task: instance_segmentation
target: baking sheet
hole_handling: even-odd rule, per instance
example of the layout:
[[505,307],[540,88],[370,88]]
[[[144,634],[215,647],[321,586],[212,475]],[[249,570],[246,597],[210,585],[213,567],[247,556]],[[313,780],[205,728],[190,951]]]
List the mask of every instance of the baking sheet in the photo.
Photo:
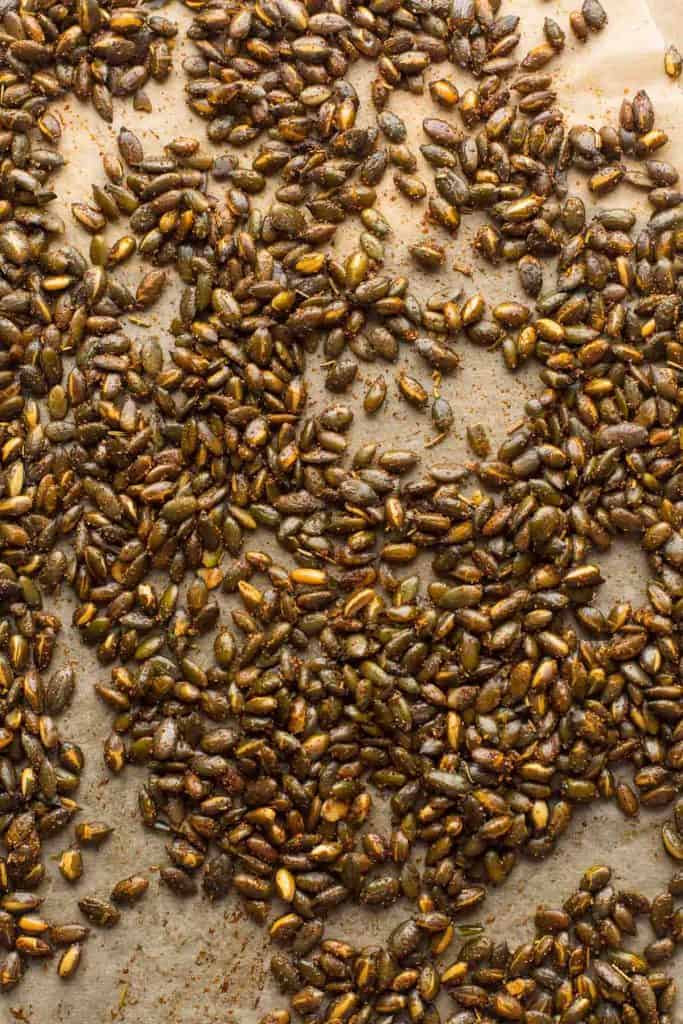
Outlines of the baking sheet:
[[[137,791],[146,771],[128,767],[122,777],[112,778],[102,763],[101,745],[110,728],[110,713],[93,694],[93,684],[109,675],[70,627],[71,603],[62,597],[55,604],[65,623],[60,649],[77,671],[76,700],[60,722],[62,734],[82,744],[87,758],[84,781],[78,795],[83,819],[100,818],[115,826],[115,834],[100,852],[84,851],[85,873],[75,888],[65,885],[55,867],[47,884],[46,916],[55,921],[78,920],[76,899],[93,892],[106,895],[115,881],[135,871],[151,875],[150,892],[138,907],[123,913],[121,924],[111,932],[92,931],[77,977],[69,985],[57,980],[54,962],[32,965],[22,985],[0,1002],[0,1020],[27,1020],[37,1024],[141,1024],[255,1024],[268,1009],[286,1004],[269,979],[267,932],[244,917],[234,897],[216,906],[198,898],[183,902],[160,888],[154,867],[166,863],[162,840],[141,827],[137,817]],[[655,103],[659,124],[673,135],[664,157],[683,166],[683,123],[680,86],[663,75],[663,51],[670,41],[683,48],[683,5],[673,0],[603,0],[610,19],[607,28],[582,47],[568,34],[566,51],[554,64],[560,105],[579,123],[615,123],[622,98],[645,86]],[[663,815],[647,812],[628,822],[611,806],[598,805],[577,812],[557,855],[545,862],[521,864],[502,888],[492,892],[474,919],[490,923],[513,944],[531,932],[530,916],[538,902],[556,903],[570,891],[587,865],[602,861],[612,864],[618,885],[637,886],[651,896],[662,889],[674,867],[662,850],[658,831]],[[70,202],[88,200],[90,181],[102,181],[101,154],[113,150],[120,124],[128,124],[144,139],[146,152],[157,153],[174,134],[204,136],[204,126],[184,105],[181,60],[191,47],[183,39],[188,12],[176,4],[165,11],[181,24],[171,77],[163,87],[149,87],[155,112],[142,115],[117,102],[113,126],[107,127],[90,109],[70,98],[59,106],[65,127],[62,149],[68,164],[58,178],[61,212],[68,222]],[[521,416],[524,400],[537,389],[534,369],[510,375],[499,357],[461,342],[462,369],[441,386],[456,410],[456,427],[447,442],[424,453],[426,461],[465,460],[464,430],[469,423],[485,422],[495,445]],[[410,275],[415,289],[423,296],[444,288],[480,290],[493,302],[511,294],[515,279],[478,262],[468,246],[475,223],[466,221],[450,249],[446,273],[422,276],[406,259],[407,245],[422,235],[421,215],[393,194],[389,173],[379,206],[396,227],[386,264]],[[353,438],[379,437],[389,446],[420,447],[433,433],[427,416],[419,417],[400,404],[390,383],[389,399],[379,418],[369,421],[359,413]],[[639,550],[624,542],[601,559],[607,579],[598,600],[603,608],[626,596],[639,604],[648,572]],[[347,908],[333,917],[326,934],[381,943],[407,910],[401,906],[376,914]],[[518,54],[540,41],[543,17],[550,15],[567,28],[567,16],[580,0],[504,0],[503,11],[521,14],[523,35]],[[408,97],[403,92],[392,101],[410,126],[410,143],[415,152],[422,141],[420,121],[433,108],[429,98]],[[178,293],[171,288],[154,311],[148,331],[161,337],[173,314]],[[320,409],[334,398],[321,389],[314,365],[321,355],[311,360],[312,406]],[[364,382],[380,372],[377,364],[364,367],[352,390],[356,400],[363,397]],[[370,80],[369,64],[353,69],[354,82],[362,95]],[[624,187],[603,205],[632,205],[637,195]],[[89,237],[70,224],[71,240],[87,252]],[[48,855],[57,855],[69,840],[64,833],[46,847]],[[471,281],[451,269],[456,259],[473,267]],[[466,89],[467,75],[450,67],[446,73]],[[347,252],[354,239],[348,235],[335,243],[340,252]],[[683,981],[683,959],[672,970]],[[428,71],[428,77],[441,77],[443,66]],[[107,231],[110,242],[117,238],[115,225]],[[220,622],[228,621],[227,603]]]

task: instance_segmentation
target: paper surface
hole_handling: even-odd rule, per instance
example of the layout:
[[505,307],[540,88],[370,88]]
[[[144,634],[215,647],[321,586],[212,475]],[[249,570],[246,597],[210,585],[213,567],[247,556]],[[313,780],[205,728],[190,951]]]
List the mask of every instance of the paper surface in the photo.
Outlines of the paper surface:
[[[117,880],[133,872],[150,873],[150,892],[137,908],[126,911],[117,929],[93,934],[85,946],[81,969],[71,985],[57,980],[54,963],[32,965],[22,985],[0,1003],[0,1020],[9,1020],[8,1007],[19,1008],[34,1024],[163,1024],[254,1024],[269,1008],[286,1005],[269,978],[267,932],[245,920],[234,897],[214,906],[198,898],[182,901],[160,888],[152,867],[167,862],[161,839],[144,830],[137,817],[137,790],[146,772],[129,767],[121,778],[112,778],[104,766],[100,747],[110,728],[110,713],[93,694],[93,684],[109,675],[69,626],[72,606],[65,597],[57,602],[65,623],[60,644],[77,670],[77,697],[59,729],[82,745],[88,761],[79,797],[83,819],[100,818],[115,826],[115,836],[98,852],[84,851],[84,879],[71,889],[51,869],[46,916],[55,921],[79,920],[76,899],[91,893],[107,894]],[[554,64],[558,103],[574,123],[615,123],[622,98],[646,87],[656,107],[658,124],[672,134],[664,158],[683,166],[682,86],[667,79],[662,68],[665,45],[675,41],[683,50],[683,6],[676,0],[603,0],[610,19],[606,29],[581,46],[571,37],[566,18],[581,0],[503,0],[502,12],[521,15],[523,36],[517,55],[541,40],[543,17],[552,16],[567,30],[567,49]],[[577,813],[570,830],[552,860],[518,866],[502,889],[491,893],[476,919],[495,924],[496,935],[515,943],[531,934],[530,917],[539,901],[555,905],[566,896],[590,863],[611,863],[618,883],[638,887],[651,896],[662,889],[674,867],[662,850],[658,828],[663,816],[647,812],[628,822],[612,807],[599,805]],[[187,12],[171,4],[164,12],[181,23],[171,79],[162,87],[149,87],[155,110],[147,116],[118,101],[112,128],[71,97],[60,108],[65,128],[62,149],[69,163],[57,179],[62,215],[68,221],[71,201],[88,201],[91,181],[102,182],[101,153],[114,150],[119,125],[127,124],[142,136],[147,151],[157,154],[173,135],[204,135],[204,126],[184,105],[181,60],[190,47],[182,38]],[[500,355],[483,351],[459,341],[463,367],[442,386],[456,411],[456,426],[449,441],[425,454],[435,462],[465,459],[464,428],[469,424],[485,422],[495,445],[522,414],[525,399],[537,389],[534,368],[513,376],[504,369]],[[422,212],[393,197],[388,173],[379,205],[396,229],[386,264],[408,274],[421,294],[465,285],[468,291],[481,290],[491,302],[509,295],[514,278],[506,269],[501,276],[475,258],[467,244],[473,230],[467,223],[449,248],[448,268],[458,259],[474,267],[472,282],[451,271],[436,276],[419,274],[405,259],[407,245],[421,235]],[[354,437],[374,436],[390,447],[421,447],[433,433],[427,416],[418,417],[398,401],[392,379],[386,409],[369,423],[359,411]],[[641,554],[624,543],[602,560],[608,578],[599,600],[602,607],[627,596],[641,602],[646,572]],[[336,914],[326,934],[369,943],[382,942],[407,907],[374,914],[352,909]],[[410,124],[410,144],[416,152],[421,141],[421,120],[433,107],[429,99],[399,94],[391,103]],[[178,297],[172,288],[154,312],[152,331],[162,338]],[[640,197],[625,187],[607,198],[603,206],[633,205]],[[428,70],[428,78],[449,75],[463,91],[468,76],[444,65]],[[364,367],[352,393],[362,399],[364,382],[382,370],[377,364]],[[333,398],[314,384],[313,404],[319,409]],[[71,239],[87,253],[89,238],[74,226]],[[47,846],[47,854],[58,853],[69,840],[65,834]],[[369,79],[368,65],[354,70],[361,85]],[[343,253],[353,241],[352,237],[336,244]],[[115,225],[106,234],[111,242],[117,237]],[[426,180],[432,178],[428,166],[421,166]]]

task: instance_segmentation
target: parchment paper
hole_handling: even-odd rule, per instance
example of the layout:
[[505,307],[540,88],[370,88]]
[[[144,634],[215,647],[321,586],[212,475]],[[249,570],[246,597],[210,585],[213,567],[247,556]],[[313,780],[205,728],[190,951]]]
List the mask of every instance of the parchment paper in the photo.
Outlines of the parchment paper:
[[[0,1002],[0,1021],[20,1019],[40,1024],[237,1024],[254,1024],[268,1008],[286,1005],[268,978],[268,934],[244,918],[234,898],[214,906],[199,899],[181,901],[160,888],[153,866],[166,862],[162,841],[143,829],[137,817],[136,796],[144,772],[129,767],[122,777],[112,778],[102,763],[101,745],[110,728],[110,714],[93,694],[92,684],[109,676],[70,628],[71,603],[63,597],[56,602],[65,622],[61,648],[77,670],[77,695],[71,710],[61,721],[62,732],[82,744],[88,761],[79,797],[84,818],[101,818],[116,826],[114,837],[100,852],[84,851],[85,877],[74,887],[68,887],[53,869],[45,915],[57,921],[79,920],[75,899],[92,892],[107,894],[115,881],[134,871],[151,873],[151,890],[139,907],[125,912],[121,924],[111,932],[95,932],[85,946],[83,963],[72,984],[57,980],[54,963],[32,966],[21,986]],[[516,11],[522,18],[523,39],[518,50],[520,60],[528,47],[540,41],[543,17],[551,15],[567,29],[567,49],[553,65],[560,104],[579,123],[615,123],[622,98],[645,86],[655,103],[659,124],[672,134],[664,157],[683,166],[683,122],[680,85],[668,81],[663,70],[663,51],[670,41],[683,48],[683,5],[677,0],[603,0],[609,16],[608,28],[579,45],[568,30],[567,15],[581,0],[503,0],[503,13]],[[608,862],[615,868],[617,883],[639,887],[651,896],[662,889],[673,868],[662,849],[658,830],[663,816],[646,812],[629,823],[612,807],[598,805],[576,814],[571,829],[554,858],[542,863],[522,863],[501,890],[492,892],[477,918],[495,924],[496,935],[518,942],[531,933],[530,915],[539,901],[556,904],[575,886],[582,871],[591,863]],[[115,150],[115,137],[122,122],[141,134],[148,152],[157,153],[174,134],[204,136],[204,126],[184,105],[181,59],[191,48],[183,39],[186,11],[174,3],[167,12],[181,24],[172,77],[162,88],[150,87],[155,113],[135,114],[129,105],[117,104],[111,129],[73,98],[60,105],[65,128],[62,150],[69,161],[57,184],[65,221],[72,201],[88,200],[90,181],[102,181],[101,153]],[[442,387],[456,408],[456,428],[448,442],[430,451],[434,461],[465,459],[464,430],[468,423],[485,422],[496,444],[521,416],[524,401],[537,388],[534,369],[509,375],[499,356],[462,343],[462,369]],[[421,216],[394,194],[388,173],[380,207],[396,228],[386,263],[406,272],[421,295],[448,288],[481,289],[491,302],[512,294],[514,276],[479,263],[468,247],[473,228],[467,222],[452,245],[452,258],[471,264],[474,276],[470,282],[450,269],[437,277],[420,274],[406,260],[406,246],[422,234]],[[358,440],[371,434],[392,446],[419,447],[432,432],[428,418],[405,412],[390,385],[390,396],[381,415],[369,424],[360,412],[354,435]],[[647,571],[639,551],[624,542],[602,559],[608,579],[599,598],[603,608],[626,596],[641,602]],[[336,916],[327,934],[379,943],[406,911],[404,907],[376,914],[347,909]],[[391,103],[410,124],[412,149],[422,143],[420,121],[433,108],[429,99],[398,94]],[[154,312],[152,330],[161,337],[174,312],[177,294],[168,294]],[[603,205],[633,205],[640,197],[624,187]],[[468,76],[443,66],[428,71],[428,78],[449,74],[463,91]],[[361,92],[368,85],[369,65],[354,69],[354,81]],[[353,388],[356,399],[363,396],[363,379],[377,374],[377,365],[366,368]],[[313,407],[322,408],[332,397],[314,385]],[[76,227],[70,229],[73,241],[87,251],[89,238]],[[59,836],[48,851],[57,855],[67,842]],[[343,238],[335,244],[346,252],[354,238]],[[683,982],[683,960],[672,970]],[[683,1004],[675,1019],[683,1021]]]

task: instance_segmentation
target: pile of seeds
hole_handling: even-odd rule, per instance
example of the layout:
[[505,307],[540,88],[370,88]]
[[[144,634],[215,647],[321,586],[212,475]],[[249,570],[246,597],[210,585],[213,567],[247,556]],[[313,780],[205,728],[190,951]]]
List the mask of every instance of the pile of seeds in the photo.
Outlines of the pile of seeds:
[[[674,896],[683,893],[683,878],[675,875],[667,891],[650,900],[636,892],[616,890],[610,883],[610,868],[596,865],[586,871],[577,890],[558,909],[538,907],[535,914],[536,938],[511,950],[505,941],[494,942],[479,928],[461,929],[468,936],[451,962],[439,969],[434,958],[447,953],[455,937],[450,919],[423,899],[418,913],[392,930],[386,949],[371,947],[358,949],[345,941],[326,939],[314,953],[298,948],[294,957],[276,954],[272,966],[282,990],[291,993],[291,1005],[307,1021],[352,1021],[356,1024],[401,1020],[436,1024],[443,1019],[435,1002],[456,1007],[446,1024],[474,1024],[478,1022],[523,1021],[527,1024],[592,1021],[608,1024],[665,1024],[674,1020],[670,1013],[676,999],[677,985],[663,966],[671,957],[675,944],[683,941],[683,907],[675,909]],[[636,932],[638,919],[648,915],[654,938],[638,953],[625,945]],[[289,1011],[277,1011],[262,1018],[261,1024],[290,1024]]]
[[[0,640],[3,836],[4,988],[18,981],[23,957],[50,955],[67,941],[58,972],[72,975],[87,928],[39,921],[40,840],[71,820],[82,755],[58,737],[52,718],[70,700],[74,677],[64,670],[43,683],[61,623],[43,608],[60,587],[76,596],[73,624],[106,669],[94,688],[113,714],[103,756],[110,771],[145,765],[140,818],[168,842],[162,881],[179,895],[239,893],[248,912],[297,955],[274,958],[274,973],[304,1020],[434,1020],[438,972],[429,959],[445,951],[455,918],[480,904],[522,856],[543,858],[554,852],[578,805],[613,798],[626,815],[676,802],[683,763],[683,691],[679,678],[683,580],[681,430],[683,208],[677,170],[656,154],[668,142],[645,91],[623,102],[618,126],[567,125],[547,65],[565,47],[564,29],[546,18],[543,41],[518,62],[519,22],[492,0],[270,2],[197,5],[189,35],[197,52],[184,63],[189,109],[208,121],[208,139],[228,149],[217,155],[185,135],[150,156],[132,130],[123,129],[89,200],[73,204],[73,217],[91,236],[88,256],[62,242],[63,224],[56,212],[61,124],[53,104],[69,90],[111,120],[113,97],[130,96],[145,110],[144,82],[168,75],[174,24],[147,11],[83,0],[29,11],[11,2],[2,7],[0,94]],[[479,939],[447,981],[468,1022],[486,1014],[537,1023],[559,1011],[567,1024],[593,1014],[599,998],[617,1003],[624,1021],[667,1019],[669,983],[605,952],[603,973],[587,974],[586,950],[618,950],[617,931],[641,903],[591,894],[592,881],[572,912],[538,918],[544,937],[519,960]],[[353,399],[336,398],[312,416],[307,408],[311,363],[322,352],[327,390],[348,393],[364,364],[377,364],[362,403],[367,416],[381,416],[392,366],[409,350],[423,360],[424,376],[395,375],[396,394],[419,414],[429,407],[436,445],[452,430],[456,413],[442,392],[467,352],[459,341],[499,349],[509,370],[535,359],[542,386],[495,454],[481,425],[467,432],[474,460],[461,467],[374,443],[352,447]],[[440,269],[463,217],[482,212],[474,250],[485,262],[516,264],[523,298],[491,305],[480,293],[442,289],[424,301],[386,265],[393,232],[377,201],[388,174],[436,234],[410,246],[411,258],[425,271]],[[386,906],[400,900],[416,901],[419,915],[406,926],[406,953],[363,953],[325,937],[326,920],[341,905]],[[648,605],[599,611],[600,555],[620,537],[639,543],[649,562]],[[148,886],[133,875],[115,886],[110,900],[87,896],[78,905],[90,924],[111,927]],[[653,212],[643,225],[629,208],[589,209],[567,182],[579,170],[594,201],[623,183],[643,192]],[[167,347],[144,336],[144,312],[178,276],[182,291]],[[396,89],[431,96],[419,158],[391,101]],[[104,841],[108,828],[89,822],[59,860],[67,880],[81,877],[80,846]],[[581,42],[607,22],[598,0],[586,0],[569,24]],[[669,854],[683,860],[683,815],[679,801],[661,835]],[[348,75],[359,59],[375,62],[370,104],[364,106]],[[342,258],[329,248],[340,226],[358,224],[358,244]],[[474,77],[462,95],[450,77],[425,77],[445,61]],[[134,292],[116,271],[136,253],[146,266]],[[387,803],[392,822],[385,832],[372,824],[375,803]],[[126,231],[108,244],[109,223]]]
[[45,107],[48,102],[69,93],[84,101],[89,100],[104,121],[112,122],[114,98],[133,97],[133,108],[142,111],[152,109],[143,88],[149,80],[164,82],[171,70],[170,42],[176,34],[176,26],[162,15],[149,13],[144,4],[99,3],[95,0],[71,0],[67,3],[22,4],[15,0],[3,3],[1,24],[3,107],[16,110]]

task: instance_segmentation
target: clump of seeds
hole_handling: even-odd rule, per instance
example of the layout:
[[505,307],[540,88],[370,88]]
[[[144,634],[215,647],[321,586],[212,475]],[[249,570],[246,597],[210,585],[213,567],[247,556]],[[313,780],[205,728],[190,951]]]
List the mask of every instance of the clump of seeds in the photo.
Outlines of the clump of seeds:
[[[423,897],[415,914],[392,929],[386,948],[372,947],[358,948],[343,940],[325,939],[315,953],[298,955],[275,954],[271,965],[282,991],[291,993],[291,1006],[304,1019],[327,1021],[348,1020],[362,1024],[383,1020],[409,1020],[434,1024],[443,1020],[439,1007],[447,1006],[454,1011],[445,1024],[473,1024],[477,1022],[522,1021],[532,1024],[591,1021],[624,1024],[671,1022],[678,985],[665,969],[676,943],[683,941],[683,907],[675,908],[674,895],[681,895],[680,879],[673,879],[669,889],[650,900],[638,893],[614,888],[609,867],[597,865],[586,870],[578,888],[557,908],[539,906],[534,914],[536,937],[511,949],[506,941],[493,941],[482,926],[472,925],[453,929],[452,922]],[[643,917],[649,919],[652,939],[637,953],[627,943]],[[289,1024],[290,1011],[277,1011],[263,1017],[260,1024]]]

